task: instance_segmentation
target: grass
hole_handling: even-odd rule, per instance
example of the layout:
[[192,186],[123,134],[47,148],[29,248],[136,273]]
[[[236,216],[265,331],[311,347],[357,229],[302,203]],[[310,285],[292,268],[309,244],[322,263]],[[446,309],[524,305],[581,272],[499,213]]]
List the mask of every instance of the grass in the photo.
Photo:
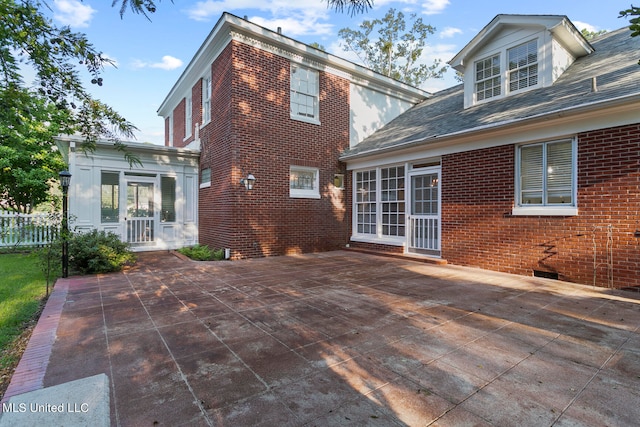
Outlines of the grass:
[[40,267],[38,258],[34,255],[26,254],[0,254],[0,309],[0,370],[17,363],[16,356],[11,350],[27,325],[38,315],[46,294],[46,282],[45,277]]

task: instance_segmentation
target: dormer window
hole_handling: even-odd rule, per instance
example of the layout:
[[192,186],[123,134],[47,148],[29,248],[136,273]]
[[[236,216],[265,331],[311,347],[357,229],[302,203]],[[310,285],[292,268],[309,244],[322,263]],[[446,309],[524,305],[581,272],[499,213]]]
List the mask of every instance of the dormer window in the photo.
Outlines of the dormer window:
[[532,90],[550,87],[571,65],[577,59],[591,53],[594,49],[584,37],[564,15],[498,15],[448,63],[464,76],[464,108],[487,103]]
[[476,82],[476,100],[480,101],[497,96],[501,95],[501,82],[500,59],[500,54],[475,62]]
[[512,48],[507,51],[509,75],[509,91],[512,92],[534,86],[538,84],[538,53],[537,40],[535,39],[528,42]]

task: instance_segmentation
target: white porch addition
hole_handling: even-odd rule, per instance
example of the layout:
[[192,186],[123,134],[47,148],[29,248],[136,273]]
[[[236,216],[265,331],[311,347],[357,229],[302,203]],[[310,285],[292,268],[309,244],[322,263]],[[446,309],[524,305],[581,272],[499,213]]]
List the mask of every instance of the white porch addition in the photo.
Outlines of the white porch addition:
[[141,160],[143,167],[130,167],[121,152],[114,149],[112,142],[103,141],[98,143],[95,151],[91,153],[78,153],[75,148],[81,144],[80,138],[62,137],[57,142],[69,165],[69,169],[74,177],[69,193],[70,197],[69,208],[72,229],[79,231],[95,229],[109,231],[119,235],[122,240],[131,244],[133,251],[172,249],[192,245],[198,242],[197,214],[197,199],[199,151],[127,142],[127,148]]

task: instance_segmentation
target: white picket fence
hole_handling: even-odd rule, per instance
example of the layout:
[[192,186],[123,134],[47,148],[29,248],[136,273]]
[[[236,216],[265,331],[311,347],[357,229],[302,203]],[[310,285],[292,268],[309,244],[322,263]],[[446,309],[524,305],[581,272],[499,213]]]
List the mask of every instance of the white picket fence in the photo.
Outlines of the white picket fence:
[[0,211],[0,247],[37,246],[42,246],[52,241],[59,235],[60,225],[60,216],[57,214],[22,214],[6,211]]

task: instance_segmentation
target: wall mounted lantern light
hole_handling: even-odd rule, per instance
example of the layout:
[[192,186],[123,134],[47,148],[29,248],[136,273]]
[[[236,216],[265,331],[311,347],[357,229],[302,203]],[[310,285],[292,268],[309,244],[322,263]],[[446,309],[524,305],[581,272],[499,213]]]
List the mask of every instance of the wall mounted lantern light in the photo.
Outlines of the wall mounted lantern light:
[[249,173],[246,178],[241,178],[240,180],[240,184],[244,186],[248,190],[252,190],[256,180],[255,176],[253,174]]

